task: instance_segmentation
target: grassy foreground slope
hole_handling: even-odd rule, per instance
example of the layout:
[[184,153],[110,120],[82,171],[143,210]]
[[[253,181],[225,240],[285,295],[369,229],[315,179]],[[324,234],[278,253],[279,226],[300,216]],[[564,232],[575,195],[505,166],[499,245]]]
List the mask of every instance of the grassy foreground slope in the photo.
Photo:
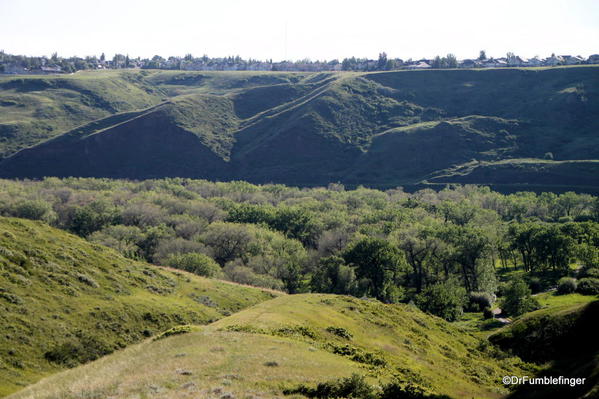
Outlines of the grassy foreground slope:
[[264,302],[188,334],[156,341],[148,341],[80,367],[51,377],[16,394],[13,398],[149,397],[164,398],[211,397],[238,397],[280,398],[283,390],[305,384],[310,386],[354,373],[364,375],[371,384],[380,384],[394,379],[421,387],[425,392],[446,394],[456,398],[499,398],[507,393],[500,380],[502,376],[522,373],[526,365],[516,358],[498,359],[492,356],[495,352],[478,339],[439,318],[427,315],[409,305],[385,305],[379,302],[326,294],[300,294],[280,297]]
[[205,324],[274,296],[272,292],[206,279],[183,272],[174,272],[127,259],[110,249],[89,243],[82,239],[38,222],[4,217],[0,219],[0,338],[0,396],[11,393],[52,373],[89,361],[178,325],[191,323]]

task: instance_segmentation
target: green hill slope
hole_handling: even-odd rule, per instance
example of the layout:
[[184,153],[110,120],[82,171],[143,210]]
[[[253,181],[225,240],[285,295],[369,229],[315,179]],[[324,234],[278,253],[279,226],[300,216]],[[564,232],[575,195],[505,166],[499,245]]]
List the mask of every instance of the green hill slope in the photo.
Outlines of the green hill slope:
[[584,305],[564,306],[540,310],[526,315],[508,327],[490,337],[491,342],[511,351],[527,361],[543,363],[548,362],[549,366],[540,376],[562,376],[570,378],[586,378],[585,383],[574,387],[567,385],[541,386],[521,385],[509,398],[595,398],[599,393],[599,342],[597,341],[596,326],[599,319],[599,300]]
[[[12,155],[0,162],[0,177],[83,176],[142,178],[172,176],[310,185],[334,182],[383,186],[405,184],[471,182],[497,185],[535,183],[586,189],[599,187],[599,169],[596,163],[586,163],[583,176],[578,168],[568,166],[563,162],[599,160],[599,121],[596,115],[599,108],[599,67],[593,66],[538,69],[445,70],[368,73],[306,73],[135,71],[74,74],[68,77],[0,78],[1,96],[0,121],[1,155]],[[70,140],[40,141],[63,132]],[[473,163],[485,163],[485,168],[472,168]],[[27,150],[13,154],[31,144],[38,144]],[[42,134],[34,126],[49,128]],[[543,168],[552,160],[559,162]]]
[[180,324],[206,324],[261,301],[272,298],[274,294],[265,291],[202,278],[183,272],[174,272],[127,259],[113,251],[37,222],[11,218],[0,218],[0,347],[0,396],[13,392],[45,376],[75,365],[92,360]]
[[425,314],[407,305],[392,306],[353,298],[329,295],[305,294],[280,297],[260,304],[188,334],[157,341],[148,341],[84,366],[51,377],[13,396],[17,398],[84,397],[138,397],[150,396],[176,398],[195,396],[280,398],[283,389],[292,389],[300,384],[312,385],[355,373],[366,376],[370,384],[383,383],[394,378],[423,388],[425,392],[449,394],[453,397],[499,398],[507,392],[500,382],[501,376],[522,373],[523,363],[514,358],[494,359],[480,340],[442,320]]

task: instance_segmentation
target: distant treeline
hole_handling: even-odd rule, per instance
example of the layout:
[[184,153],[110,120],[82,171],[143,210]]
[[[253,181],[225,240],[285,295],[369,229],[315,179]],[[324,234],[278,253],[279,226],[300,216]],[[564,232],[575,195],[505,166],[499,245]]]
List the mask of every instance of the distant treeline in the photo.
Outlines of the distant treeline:
[[244,182],[216,183],[201,180],[169,179],[136,182],[108,179],[48,178],[41,181],[0,181],[0,215],[40,220],[115,249],[128,257],[184,269],[198,274],[229,279],[241,283],[286,290],[291,293],[312,291],[375,297],[385,302],[416,301],[422,308],[454,320],[468,304],[468,298],[483,307],[510,288],[498,280],[500,271],[519,270],[532,291],[548,289],[564,276],[577,276],[589,292],[599,287],[599,199],[587,194],[519,193],[504,196],[485,187],[459,186],[438,191],[426,189],[409,194],[400,189],[381,191],[363,188],[347,191],[337,183],[325,188],[303,189],[278,185],[257,186]]
[[27,73],[70,73],[81,70],[134,68],[152,69],[217,71],[351,71],[379,71],[405,69],[451,68],[529,67],[586,64],[599,64],[599,55],[593,55],[585,59],[579,56],[555,55],[542,59],[536,57],[529,59],[523,58],[511,53],[499,58],[487,57],[483,49],[477,58],[458,60],[452,53],[430,59],[409,59],[391,58],[384,52],[380,53],[378,59],[358,58],[354,57],[321,61],[307,59],[292,61],[282,61],[274,62],[270,60],[243,59],[239,56],[221,57],[198,57],[188,54],[183,57],[173,56],[166,58],[156,55],[151,58],[135,58],[122,54],[116,54],[109,60],[103,52],[100,56],[72,57],[63,57],[55,53],[48,57],[43,56],[39,57],[19,55],[13,55],[0,51],[0,73],[22,74]]

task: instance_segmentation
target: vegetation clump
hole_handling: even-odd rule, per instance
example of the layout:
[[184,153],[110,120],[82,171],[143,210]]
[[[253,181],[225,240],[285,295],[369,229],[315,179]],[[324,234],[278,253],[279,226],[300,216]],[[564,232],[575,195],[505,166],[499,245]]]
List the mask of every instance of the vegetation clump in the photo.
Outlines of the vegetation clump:
[[344,339],[350,340],[354,337],[353,336],[348,330],[342,327],[338,327],[330,326],[326,328],[327,333],[328,332]]
[[403,383],[399,381],[394,381],[376,386],[371,385],[366,381],[365,377],[357,374],[352,374],[351,376],[332,381],[322,382],[315,387],[309,387],[305,385],[300,385],[294,388],[284,390],[284,395],[300,394],[310,398],[329,399],[345,398],[352,399],[450,399],[445,395],[439,395],[431,393],[424,389],[416,385],[408,383]]
[[163,339],[167,337],[175,335],[179,335],[189,333],[192,331],[192,327],[189,325],[179,325],[181,326],[176,326],[169,329],[161,333],[154,338],[154,340],[158,340]]
[[577,291],[584,295],[599,295],[599,278],[589,277],[585,277],[578,281]]
[[504,297],[501,306],[502,310],[511,316],[518,316],[524,313],[532,311],[540,308],[540,305],[536,299],[531,296],[531,290],[523,280],[515,279],[508,285],[504,293]]
[[577,288],[577,283],[576,279],[569,277],[563,277],[558,281],[558,285],[557,290],[558,294],[569,294],[575,292]]

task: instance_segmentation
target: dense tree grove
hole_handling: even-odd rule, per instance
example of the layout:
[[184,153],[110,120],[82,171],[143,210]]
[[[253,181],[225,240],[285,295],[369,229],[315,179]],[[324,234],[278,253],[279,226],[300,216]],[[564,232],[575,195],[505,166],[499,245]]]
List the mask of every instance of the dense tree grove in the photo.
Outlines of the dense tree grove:
[[[257,186],[244,182],[215,183],[201,180],[167,179],[138,182],[104,179],[48,178],[41,181],[0,181],[0,214],[42,221],[117,250],[127,257],[181,269],[202,275],[287,291],[291,293],[313,291],[373,297],[385,302],[412,302],[423,309],[451,320],[457,319],[463,310],[474,307],[480,311],[499,295],[505,310],[517,314],[535,307],[529,294],[557,286],[559,278],[570,277],[577,280],[560,280],[560,290],[596,294],[599,288],[599,200],[594,196],[569,192],[562,194],[524,192],[504,195],[479,186],[455,186],[437,192],[429,189],[406,194],[401,188],[382,191],[364,188],[346,191],[342,185],[332,184],[326,188],[299,188],[276,185]],[[508,282],[507,276],[516,272],[521,278]]]

